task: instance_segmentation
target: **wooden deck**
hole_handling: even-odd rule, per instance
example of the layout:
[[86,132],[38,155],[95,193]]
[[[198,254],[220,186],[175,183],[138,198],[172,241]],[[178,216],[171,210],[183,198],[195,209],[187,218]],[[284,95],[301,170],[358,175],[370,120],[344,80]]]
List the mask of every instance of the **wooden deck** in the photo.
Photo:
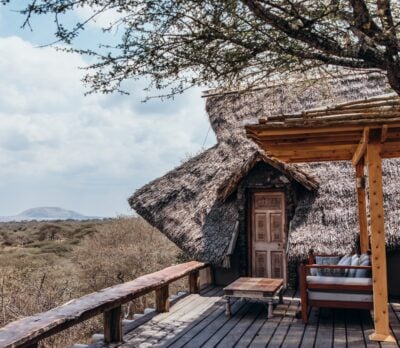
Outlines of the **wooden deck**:
[[[99,342],[89,347],[119,347],[123,348],[144,347],[169,347],[173,348],[184,347],[192,348],[201,347],[297,347],[379,347],[383,346],[397,347],[397,344],[381,344],[369,341],[368,336],[373,330],[372,320],[369,311],[357,310],[349,310],[313,309],[310,314],[310,320],[308,325],[303,325],[301,319],[296,319],[296,312],[299,308],[300,301],[298,296],[294,292],[286,291],[284,298],[284,304],[277,304],[274,310],[274,317],[268,320],[265,305],[256,301],[236,300],[232,305],[232,317],[226,317],[221,288],[213,287],[204,290],[200,295],[194,294],[186,296],[173,305],[168,313],[154,314],[143,317],[129,328],[125,327],[124,344],[103,345]],[[400,304],[390,303],[390,323],[393,334],[400,343]]]

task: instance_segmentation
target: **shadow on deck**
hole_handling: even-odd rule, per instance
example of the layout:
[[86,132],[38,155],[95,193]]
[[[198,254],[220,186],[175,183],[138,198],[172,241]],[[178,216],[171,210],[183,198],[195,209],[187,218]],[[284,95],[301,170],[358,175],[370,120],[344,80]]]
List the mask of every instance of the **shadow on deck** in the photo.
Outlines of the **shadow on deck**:
[[[169,347],[173,348],[184,347],[294,347],[375,347],[386,346],[397,347],[397,344],[383,344],[369,341],[368,336],[374,330],[370,312],[365,310],[313,309],[310,314],[309,324],[304,325],[300,319],[296,318],[296,313],[300,308],[300,300],[296,293],[286,291],[284,298],[284,303],[276,305],[273,318],[267,319],[266,307],[260,302],[255,301],[239,300],[232,304],[232,317],[226,317],[221,287],[206,288],[200,295],[191,294],[185,297],[172,306],[169,312],[153,315],[141,319],[143,324],[125,332],[123,344],[104,345],[99,342],[89,347]],[[392,333],[400,343],[400,304],[392,303],[390,307],[390,320]]]

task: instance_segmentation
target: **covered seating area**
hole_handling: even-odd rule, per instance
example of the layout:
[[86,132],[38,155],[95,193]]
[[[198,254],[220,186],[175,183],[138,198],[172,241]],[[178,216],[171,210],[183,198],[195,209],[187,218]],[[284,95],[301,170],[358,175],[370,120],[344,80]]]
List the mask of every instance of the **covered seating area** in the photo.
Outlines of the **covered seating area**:
[[[360,247],[361,253],[371,252],[374,323],[374,332],[369,338],[374,341],[395,341],[390,333],[389,322],[386,257],[384,213],[382,167],[382,159],[400,157],[400,99],[396,94],[383,96],[344,103],[333,107],[316,109],[288,115],[271,115],[265,118],[259,118],[258,123],[245,125],[247,136],[253,140],[270,156],[288,163],[295,163],[333,161],[352,161],[355,172],[355,189],[357,194],[360,234]],[[369,208],[369,224],[367,217]]]

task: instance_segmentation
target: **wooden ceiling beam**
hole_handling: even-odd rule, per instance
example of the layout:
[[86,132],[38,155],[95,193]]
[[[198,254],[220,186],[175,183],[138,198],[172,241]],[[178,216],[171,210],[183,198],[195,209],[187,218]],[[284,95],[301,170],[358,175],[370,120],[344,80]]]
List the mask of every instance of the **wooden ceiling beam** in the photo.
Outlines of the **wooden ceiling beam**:
[[381,143],[383,143],[387,140],[388,134],[388,125],[386,124],[382,126],[381,137]]
[[369,127],[365,127],[363,133],[363,135],[357,148],[352,158],[352,162],[353,166],[357,166],[357,165],[364,156],[366,151],[369,140],[370,129]]

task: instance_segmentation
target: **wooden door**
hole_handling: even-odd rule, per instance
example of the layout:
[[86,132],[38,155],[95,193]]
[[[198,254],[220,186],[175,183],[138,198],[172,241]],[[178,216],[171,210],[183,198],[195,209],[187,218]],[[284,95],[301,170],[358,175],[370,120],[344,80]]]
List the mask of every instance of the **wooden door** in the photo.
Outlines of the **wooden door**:
[[251,256],[252,276],[256,277],[279,278],[283,278],[286,285],[286,255],[285,250],[286,246],[285,223],[285,204],[284,193],[280,192],[258,192],[253,194],[252,198],[251,221]]

